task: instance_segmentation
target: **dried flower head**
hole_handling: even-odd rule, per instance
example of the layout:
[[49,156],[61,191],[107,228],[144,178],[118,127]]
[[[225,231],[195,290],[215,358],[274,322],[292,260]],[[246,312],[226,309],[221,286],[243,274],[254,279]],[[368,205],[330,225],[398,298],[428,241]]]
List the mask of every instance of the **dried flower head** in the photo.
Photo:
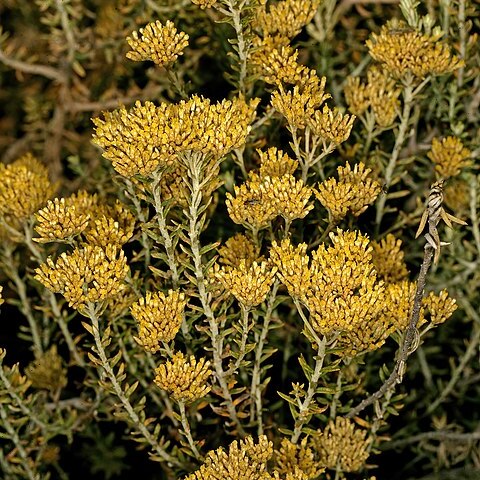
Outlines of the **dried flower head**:
[[25,373],[32,383],[32,386],[36,388],[49,390],[51,393],[55,393],[67,385],[67,370],[63,366],[63,362],[61,357],[57,352],[57,348],[54,344],[48,351],[44,353],[38,358],[29,364],[25,370]]
[[307,438],[305,437],[300,444],[295,444],[286,438],[282,438],[279,450],[275,450],[275,463],[276,471],[283,477],[289,474],[297,475],[299,471],[303,473],[305,480],[313,479],[317,478],[325,470],[324,465],[319,462],[315,457],[314,451],[307,444]]
[[273,266],[268,262],[264,261],[260,263],[254,262],[248,267],[245,260],[240,260],[239,267],[230,267],[226,266],[220,267],[217,264],[214,275],[233,296],[246,308],[250,308],[258,305],[264,301],[273,283],[278,268]]
[[333,223],[337,223],[344,218],[349,211],[355,216],[359,216],[374,202],[381,190],[380,184],[375,180],[369,177],[371,169],[366,168],[364,164],[361,162],[354,166],[353,170],[348,162],[345,167],[341,166],[337,168],[339,179],[331,178],[321,183],[315,193],[316,197],[329,212],[330,219]]
[[408,275],[408,271],[404,259],[404,253],[401,249],[402,242],[400,239],[396,239],[394,235],[389,234],[379,242],[375,241],[371,241],[372,251],[372,259],[378,275],[387,283],[394,283],[405,279]]
[[442,34],[438,33],[427,35],[407,27],[405,23],[399,21],[397,25],[388,23],[382,27],[379,34],[372,34],[371,39],[367,40],[366,44],[372,57],[383,64],[388,71],[396,78],[402,78],[409,73],[418,79],[423,79],[428,75],[440,75],[452,72],[463,65],[463,61],[451,53],[450,47],[440,40]]
[[162,292],[147,292],[145,297],[140,299],[131,306],[131,313],[138,324],[139,335],[137,340],[145,349],[151,353],[155,353],[160,349],[162,341],[167,343],[174,339],[180,328],[183,319],[184,309],[186,304],[185,295],[177,291],[169,290],[167,296]]
[[275,147],[272,147],[265,151],[257,150],[261,161],[259,172],[260,177],[264,178],[268,176],[273,177],[280,177],[287,174],[293,175],[298,166],[298,161],[294,160],[287,154]]
[[305,129],[307,125],[307,121],[314,115],[315,109],[319,107],[326,100],[331,96],[324,91],[326,81],[326,77],[319,78],[315,76],[308,79],[306,83],[299,85],[295,85],[292,90],[286,90],[281,84],[273,93],[271,99],[271,105],[286,119],[290,129]]
[[307,123],[314,135],[320,137],[326,141],[329,141],[337,145],[346,141],[350,135],[354,121],[356,117],[354,115],[342,114],[336,109],[332,110],[326,105],[324,105],[322,111],[318,110],[314,112],[313,116],[307,119]]
[[236,235],[228,239],[223,246],[218,248],[219,258],[218,263],[225,266],[238,267],[243,260],[246,267],[250,268],[254,261],[259,259],[260,253],[260,248],[257,246],[243,234],[236,234]]
[[445,179],[456,176],[460,173],[462,169],[471,165],[471,154],[470,150],[464,147],[463,144],[459,138],[452,136],[441,139],[435,138],[433,139],[431,149],[427,154],[427,156],[435,165],[435,170],[438,176]]
[[198,362],[193,355],[186,357],[182,352],[178,352],[173,355],[172,359],[161,365],[155,370],[156,376],[154,381],[159,387],[168,392],[171,397],[178,402],[189,404],[206,396],[209,392],[211,388],[207,382],[212,373],[209,367],[211,362],[202,357]]
[[62,253],[55,264],[50,256],[36,271],[35,278],[47,288],[55,293],[61,293],[69,303],[71,307],[81,310],[88,303],[100,302],[115,296],[124,289],[124,281],[129,269],[125,256],[122,250],[110,245],[105,248],[94,246],[86,245],[82,248],[77,248],[70,253]]
[[367,436],[368,431],[357,428],[351,420],[341,417],[336,417],[334,421],[329,422],[322,435],[313,437],[313,444],[319,455],[320,461],[330,469],[339,469],[344,472],[354,472],[360,470],[369,456],[369,448],[371,441]]
[[52,197],[56,187],[48,180],[48,171],[32,154],[28,153],[11,164],[5,165],[0,163],[0,224],[2,221],[12,227],[18,228],[20,224],[34,213],[46,203],[48,199]]
[[143,105],[139,102],[128,111],[124,108],[111,112],[104,112],[104,120],[97,118],[93,120],[96,127],[93,141],[104,149],[104,157],[111,161],[116,171],[127,178],[138,174],[148,176],[159,167],[177,165],[178,155],[184,152],[198,152],[216,159],[223,158],[229,151],[244,144],[251,127],[259,100],[255,99],[248,103],[240,97],[213,104],[209,100],[193,95],[188,101],[182,101],[177,104],[162,104],[157,107],[152,102],[147,102]]
[[258,443],[254,443],[252,437],[247,437],[242,440],[232,442],[228,448],[228,452],[222,447],[208,453],[204,463],[197,471],[187,476],[184,480],[210,480],[214,479],[231,480],[273,480],[267,469],[267,463],[273,455],[273,445],[264,434],[258,438]]
[[141,61],[150,60],[160,66],[167,65],[174,62],[188,45],[189,36],[183,32],[178,33],[173,22],[167,21],[164,26],[158,19],[138,31],[133,31],[131,37],[127,37],[127,41],[132,50],[127,53],[127,58],[136,61]]
[[456,300],[449,297],[448,293],[444,288],[438,295],[431,291],[422,301],[422,306],[427,310],[430,317],[430,323],[433,325],[438,325],[445,322],[454,313],[457,308]]

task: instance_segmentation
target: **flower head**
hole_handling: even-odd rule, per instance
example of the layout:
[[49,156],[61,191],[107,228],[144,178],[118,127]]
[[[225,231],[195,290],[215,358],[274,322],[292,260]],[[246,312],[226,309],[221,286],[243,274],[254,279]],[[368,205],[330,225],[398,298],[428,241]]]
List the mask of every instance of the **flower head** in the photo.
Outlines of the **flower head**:
[[308,119],[307,122],[313,133],[318,136],[337,145],[346,141],[350,135],[355,117],[354,115],[342,114],[336,109],[332,110],[326,105],[324,105],[322,111],[318,110],[314,112],[313,116]]
[[214,272],[215,276],[223,285],[244,307],[249,308],[256,306],[264,301],[273,283],[277,269],[264,260],[262,263],[253,262],[248,268],[245,260],[240,260],[239,267],[218,267]]
[[169,342],[173,340],[180,328],[183,318],[184,309],[186,302],[184,294],[176,291],[170,290],[166,296],[163,292],[147,292],[146,296],[140,299],[131,306],[131,312],[138,324],[139,335],[138,341],[145,349],[151,353],[156,353],[160,348],[162,342]]
[[389,234],[379,242],[375,241],[371,241],[372,251],[372,259],[378,274],[386,283],[394,283],[405,279],[408,275],[408,271],[404,259],[404,253],[401,249],[402,242],[400,239],[396,239],[393,234]]
[[168,392],[174,400],[187,404],[191,403],[206,396],[211,388],[207,382],[212,373],[209,367],[211,363],[204,358],[197,361],[194,356],[186,357],[182,352],[178,352],[173,355],[172,359],[161,365],[155,370],[156,376],[154,381],[159,387]]
[[354,423],[350,420],[342,417],[336,417],[334,421],[329,422],[322,435],[313,437],[313,444],[319,455],[320,461],[330,469],[339,469],[344,472],[354,472],[360,470],[369,456],[370,445],[371,441],[367,436],[368,431],[356,428]]
[[298,161],[294,160],[287,154],[275,147],[272,147],[265,151],[257,150],[260,158],[261,166],[260,164],[259,174],[262,179],[268,176],[273,177],[280,177],[287,174],[293,175],[298,166]]
[[456,300],[448,296],[448,292],[444,289],[438,295],[431,291],[422,301],[422,305],[427,311],[430,318],[430,323],[433,325],[438,325],[445,322],[454,313],[457,308]]
[[267,463],[273,455],[273,443],[269,442],[266,436],[262,435],[258,439],[256,444],[250,436],[238,441],[236,440],[231,443],[227,451],[222,447],[208,453],[204,463],[197,471],[187,476],[184,480],[209,480],[213,479],[232,480],[273,480],[267,469]]
[[127,38],[127,42],[133,50],[127,53],[127,58],[136,61],[150,60],[160,66],[167,65],[174,62],[188,45],[188,35],[182,31],[179,34],[172,21],[167,21],[164,26],[158,19],[138,31],[133,31],[132,36]]
[[200,6],[201,9],[209,8],[216,4],[217,0],[191,0],[194,5]]
[[88,303],[93,303],[106,300],[119,294],[124,288],[124,281],[129,269],[123,251],[115,246],[109,245],[105,248],[87,245],[82,248],[77,248],[69,254],[63,252],[54,264],[50,256],[45,263],[35,270],[35,278],[47,288],[55,293],[61,293],[69,303],[70,306],[80,310]]
[[418,79],[423,79],[428,75],[440,75],[452,72],[463,65],[463,61],[451,53],[450,48],[446,43],[439,41],[442,35],[437,33],[430,35],[422,34],[408,27],[403,22],[396,25],[388,23],[381,28],[380,34],[372,34],[372,38],[367,40],[366,44],[372,57],[379,62],[396,78],[402,78],[409,73]]
[[470,150],[464,147],[460,139],[456,137],[451,136],[441,139],[436,138],[433,139],[431,149],[427,154],[427,156],[435,165],[435,170],[438,176],[445,179],[456,176],[460,173],[462,168],[468,167],[471,163],[471,154]]
[[243,234],[237,234],[227,240],[223,246],[218,248],[219,258],[219,264],[232,267],[239,267],[241,262],[244,261],[247,268],[248,268],[252,265],[254,261],[258,259],[260,255],[260,250],[256,245]]
[[54,344],[48,351],[44,353],[38,358],[29,364],[25,371],[26,376],[31,380],[32,386],[36,388],[49,390],[53,394],[67,385],[67,370],[63,366],[62,358],[57,352],[57,348]]
[[316,197],[329,212],[330,218],[332,222],[337,223],[344,218],[349,211],[355,216],[359,216],[374,202],[381,190],[380,184],[375,180],[369,177],[371,170],[366,168],[364,164],[361,162],[354,166],[353,170],[348,162],[345,167],[340,166],[337,170],[339,178],[338,182],[335,178],[330,178],[319,185],[318,189],[315,193]]
[[48,171],[32,154],[28,153],[11,164],[5,165],[0,163],[0,223],[3,221],[12,227],[18,228],[21,223],[43,206],[54,193],[56,187],[48,180]]

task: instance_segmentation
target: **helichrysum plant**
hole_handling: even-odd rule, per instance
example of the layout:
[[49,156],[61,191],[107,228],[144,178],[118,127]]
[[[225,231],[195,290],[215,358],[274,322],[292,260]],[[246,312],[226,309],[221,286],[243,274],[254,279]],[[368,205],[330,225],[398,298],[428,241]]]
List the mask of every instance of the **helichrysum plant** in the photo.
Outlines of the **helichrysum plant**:
[[[23,111],[0,93],[7,107],[0,147],[6,149],[0,164],[0,311],[6,329],[0,340],[0,421],[3,441],[0,466],[4,479],[73,478],[77,475],[129,479],[133,473],[154,479],[276,480],[430,478],[434,471],[444,478],[466,478],[480,468],[478,422],[479,399],[477,350],[480,344],[480,250],[478,157],[479,153],[478,20],[473,3],[464,1],[421,4],[408,0],[395,4],[284,0],[188,0],[176,2],[20,2],[23,18],[7,15],[0,25],[0,81],[8,94],[24,101]],[[38,43],[17,37],[25,22],[40,34]],[[10,1],[0,11],[13,12]]]

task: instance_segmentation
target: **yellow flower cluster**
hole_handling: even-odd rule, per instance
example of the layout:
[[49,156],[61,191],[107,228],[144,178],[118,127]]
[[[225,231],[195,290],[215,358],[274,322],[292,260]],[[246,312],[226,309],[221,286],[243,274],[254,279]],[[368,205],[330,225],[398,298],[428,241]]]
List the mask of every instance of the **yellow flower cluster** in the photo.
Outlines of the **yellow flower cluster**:
[[404,259],[404,253],[401,248],[402,242],[400,239],[396,239],[394,235],[389,234],[379,242],[375,241],[371,241],[372,251],[372,260],[378,275],[387,283],[395,283],[404,280],[408,275],[408,271]]
[[335,178],[330,178],[320,184],[317,191],[315,191],[315,195],[322,205],[328,210],[331,222],[336,224],[345,217],[349,211],[355,216],[359,216],[374,202],[381,190],[380,184],[375,180],[369,177],[371,169],[366,168],[364,164],[361,162],[354,166],[353,170],[348,162],[345,167],[341,166],[337,168],[339,178],[338,182]]
[[57,352],[57,348],[54,344],[48,351],[44,353],[38,358],[29,364],[25,370],[25,373],[32,383],[32,386],[39,389],[45,389],[53,393],[55,393],[67,385],[67,369],[63,367],[62,357]]
[[266,176],[262,178],[257,174],[251,173],[248,181],[238,187],[234,186],[235,198],[230,193],[226,193],[226,204],[229,215],[234,222],[256,230],[266,228],[271,221],[278,216],[281,216],[288,222],[305,217],[314,206],[308,203],[312,193],[312,189],[304,184],[302,180],[296,180],[294,176],[288,173],[277,177]]
[[155,370],[156,375],[154,381],[160,388],[168,392],[171,397],[178,402],[189,404],[206,396],[211,388],[207,382],[212,373],[209,367],[211,363],[202,357],[198,362],[194,356],[186,357],[182,352],[178,352],[173,355],[172,359],[161,365]]
[[225,289],[231,293],[244,307],[249,309],[258,305],[264,301],[274,281],[277,269],[268,262],[264,261],[260,263],[254,262],[248,266],[245,260],[241,260],[237,267],[221,266],[215,265],[214,276],[221,282]]
[[350,420],[342,417],[336,417],[334,421],[329,422],[322,435],[313,437],[313,443],[320,457],[320,461],[330,469],[334,470],[338,469],[343,472],[354,472],[360,470],[369,456],[369,449],[371,441],[367,436],[368,431],[356,428],[354,423]]
[[213,6],[217,3],[217,0],[191,0],[194,5],[200,6],[201,9],[209,8]]
[[412,75],[420,80],[429,75],[440,75],[452,72],[463,65],[463,61],[451,53],[450,47],[439,39],[443,36],[437,33],[429,35],[423,34],[409,28],[399,21],[398,25],[389,23],[383,26],[379,34],[372,34],[372,38],[367,40],[366,44],[372,57],[379,62],[396,78],[400,79],[407,75]]
[[267,463],[273,455],[273,445],[264,434],[258,438],[258,443],[254,443],[253,439],[249,436],[242,440],[232,442],[227,451],[222,447],[208,453],[204,463],[197,471],[185,477],[184,480],[210,480],[214,479],[231,480],[272,480],[279,477],[272,477],[268,472],[267,467]]
[[167,21],[164,25],[158,20],[149,24],[137,31],[132,32],[132,37],[127,37],[127,41],[132,50],[125,56],[134,61],[139,61],[150,60],[160,66],[167,65],[174,62],[188,45],[188,40],[189,36],[183,32],[178,33],[172,21]]
[[442,290],[438,295],[431,291],[422,301],[422,305],[427,311],[430,317],[430,323],[435,326],[445,322],[453,314],[457,308],[456,300],[449,297],[447,290]]
[[261,161],[259,172],[260,177],[264,178],[268,176],[273,177],[280,177],[287,174],[293,175],[293,174],[298,167],[298,161],[295,160],[289,157],[289,155],[280,150],[275,147],[271,147],[265,151],[257,150]]
[[176,291],[170,290],[166,296],[163,292],[147,292],[145,297],[140,299],[131,306],[131,314],[138,324],[139,335],[137,340],[148,352],[155,353],[160,349],[162,341],[167,343],[174,339],[180,328],[183,318],[184,308],[186,304],[185,295]]
[[471,163],[471,153],[469,149],[465,148],[463,144],[459,138],[451,136],[441,139],[435,138],[432,141],[431,150],[427,153],[427,157],[435,164],[435,170],[438,176],[445,179],[456,176],[460,173],[462,168],[468,167]]
[[29,217],[46,203],[48,199],[52,197],[55,191],[55,186],[49,181],[47,169],[30,153],[20,158],[11,164],[5,165],[0,163],[0,224],[4,222],[10,227],[17,229],[23,221]]
[[112,112],[104,112],[104,119],[97,118],[93,120],[95,126],[94,143],[104,149],[104,157],[111,161],[117,172],[124,176],[129,177],[139,174],[147,176],[156,170],[159,166],[178,164],[178,155],[184,152],[195,151],[219,160],[234,148],[242,146],[250,130],[250,124],[254,118],[259,99],[252,100],[247,104],[245,100],[239,97],[213,104],[209,100],[193,95],[189,100],[173,104],[163,103],[157,107],[152,102],[136,103],[134,107],[128,110],[124,107]]
[[36,271],[35,278],[48,289],[55,293],[61,293],[72,307],[81,311],[86,304],[103,301],[116,296],[124,289],[124,280],[129,270],[123,251],[115,246],[109,245],[105,248],[90,245],[86,245],[82,248],[75,248],[70,254],[62,253],[55,264],[50,256]]
[[397,88],[395,80],[390,77],[387,72],[374,66],[367,71],[367,83],[361,83],[359,77],[348,77],[344,92],[346,101],[351,112],[358,116],[362,115],[370,106],[376,122],[381,127],[386,128],[392,125],[397,115],[400,106],[399,97],[401,90]]
[[0,286],[0,304],[1,306],[4,302],[4,300],[2,296],[3,286]]
[[260,253],[260,249],[243,234],[237,234],[227,240],[223,246],[218,248],[219,257],[218,262],[221,265],[233,267],[239,267],[241,262],[243,261],[246,268],[250,268],[254,261],[259,259]]
[[303,244],[293,248],[289,240],[283,240],[280,245],[274,242],[270,251],[271,262],[278,267],[279,278],[286,286],[290,295],[305,304],[310,313],[310,325],[320,335],[340,334],[338,345],[342,348],[344,355],[351,356],[379,348],[397,327],[396,314],[390,313],[397,308],[397,304],[390,296],[383,281],[378,278],[374,267],[368,238],[356,232],[347,232],[337,229],[337,233],[330,233],[332,245],[327,248],[323,245],[313,252],[311,260],[306,253],[307,245]]
[[70,243],[81,233],[89,244],[103,247],[109,244],[113,244],[120,247],[132,237],[135,224],[135,217],[117,200],[114,206],[109,206],[101,202],[96,194],[91,195],[83,190],[67,198],[56,198],[52,201],[48,201],[46,206],[35,214],[37,222],[35,229],[40,236],[34,240],[40,243],[46,243],[54,241]]
[[325,470],[324,465],[316,459],[315,451],[307,445],[307,438],[305,437],[300,444],[294,444],[286,438],[282,438],[279,450],[275,450],[275,461],[276,471],[284,478],[288,478],[288,475],[297,475],[302,474],[301,478],[308,480],[312,480],[318,478],[321,473]]
[[324,105],[322,110],[316,110],[311,118],[308,119],[307,123],[314,135],[315,135],[321,138],[325,141],[331,142],[337,145],[346,141],[349,137],[356,117],[353,115],[345,114],[341,114],[338,109],[331,110],[327,105]]

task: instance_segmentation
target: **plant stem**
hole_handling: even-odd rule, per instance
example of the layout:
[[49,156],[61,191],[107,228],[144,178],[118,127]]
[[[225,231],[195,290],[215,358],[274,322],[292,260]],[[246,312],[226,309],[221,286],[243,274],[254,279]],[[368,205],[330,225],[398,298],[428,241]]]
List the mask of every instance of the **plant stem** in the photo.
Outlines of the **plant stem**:
[[197,460],[202,460],[202,456],[198,450],[192,437],[189,422],[186,413],[185,404],[179,401],[178,404],[180,410],[181,418],[181,422],[184,434],[187,439],[189,445],[192,452]]
[[98,316],[94,304],[88,303],[85,310],[92,322],[92,331],[95,342],[97,353],[103,369],[111,384],[114,391],[131,420],[135,429],[139,431],[162,460],[180,467],[180,462],[174,457],[167,453],[154,437],[141,420],[129,400],[124,394],[122,386],[119,382],[107,357],[102,341],[100,333]]

